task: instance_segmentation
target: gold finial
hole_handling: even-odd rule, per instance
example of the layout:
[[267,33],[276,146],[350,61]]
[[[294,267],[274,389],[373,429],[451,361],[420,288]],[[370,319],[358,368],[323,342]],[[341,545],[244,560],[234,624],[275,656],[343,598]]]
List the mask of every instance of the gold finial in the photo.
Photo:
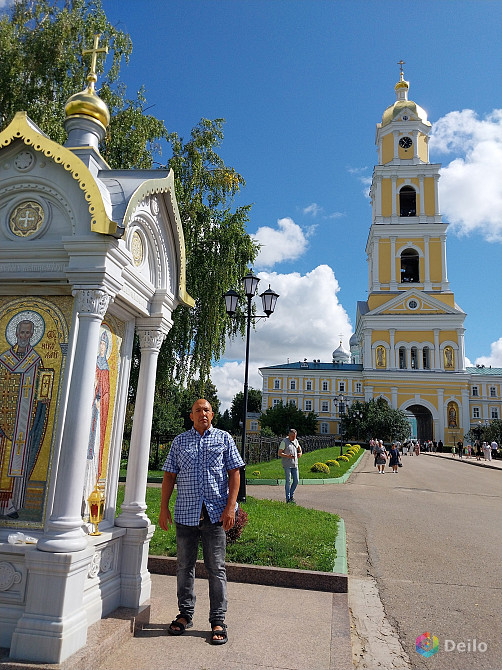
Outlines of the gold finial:
[[94,85],[97,80],[96,67],[97,59],[97,55],[101,53],[108,54],[108,45],[100,48],[98,47],[101,34],[95,34],[94,38],[93,49],[82,50],[82,56],[85,56],[91,54],[91,62],[89,75],[87,77],[87,81],[89,82],[89,86],[92,91],[94,91]]
[[403,66],[405,63],[406,62],[401,59],[397,64],[400,65],[400,79],[401,81],[404,79],[404,75]]

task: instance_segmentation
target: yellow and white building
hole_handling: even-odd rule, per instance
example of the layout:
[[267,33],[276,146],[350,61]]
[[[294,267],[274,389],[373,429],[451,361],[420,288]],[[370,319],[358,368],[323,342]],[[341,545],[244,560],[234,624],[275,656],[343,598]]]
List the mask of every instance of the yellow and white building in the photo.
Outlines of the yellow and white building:
[[315,411],[319,416],[319,433],[338,435],[340,420],[333,397],[342,393],[353,400],[367,401],[379,397],[385,398],[391,407],[405,411],[410,418],[414,434],[420,439],[432,439],[449,443],[463,437],[473,426],[502,417],[502,368],[465,367],[464,324],[465,314],[456,302],[447,277],[446,244],[447,225],[440,214],[438,190],[440,164],[429,163],[428,145],[431,125],[423,108],[408,98],[409,85],[402,72],[395,87],[396,101],[386,109],[376,131],[378,162],[374,169],[371,188],[372,220],[366,247],[368,262],[368,299],[357,303],[355,332],[350,340],[350,354],[341,345],[333,354],[333,361],[325,364],[319,360],[298,362],[260,368],[263,379],[263,411],[279,402],[294,402],[302,411]]

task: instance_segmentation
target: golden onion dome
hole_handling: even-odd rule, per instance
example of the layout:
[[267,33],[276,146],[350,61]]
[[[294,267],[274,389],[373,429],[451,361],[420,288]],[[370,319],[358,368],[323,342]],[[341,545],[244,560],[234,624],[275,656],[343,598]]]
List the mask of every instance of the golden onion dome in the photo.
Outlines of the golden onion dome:
[[425,125],[431,125],[427,118],[427,113],[421,106],[410,100],[397,100],[394,104],[389,106],[384,112],[381,125],[385,126],[395,119],[405,108],[410,110],[412,120],[420,120]]
[[109,124],[110,118],[110,114],[106,103],[95,93],[94,85],[97,79],[96,74],[92,73],[87,78],[88,82],[88,86],[82,91],[71,96],[68,100],[65,106],[65,110],[66,118],[79,117],[90,117],[97,121],[106,129]]

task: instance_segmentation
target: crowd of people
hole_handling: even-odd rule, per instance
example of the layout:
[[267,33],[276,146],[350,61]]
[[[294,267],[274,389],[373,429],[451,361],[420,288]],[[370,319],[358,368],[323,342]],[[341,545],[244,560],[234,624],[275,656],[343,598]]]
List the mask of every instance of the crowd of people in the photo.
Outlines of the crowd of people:
[[[387,451],[382,440],[372,438],[369,442],[370,451],[375,457],[375,467],[377,467],[379,473],[384,473],[386,464],[392,467],[392,472],[398,472],[398,467],[402,467],[401,456],[418,456],[422,453],[427,452],[435,453],[444,451],[444,445],[442,441],[425,440],[423,441],[410,439],[403,442],[398,441],[392,442],[390,449]],[[491,461],[499,454],[498,444],[495,440],[490,443],[485,441],[480,441],[476,440],[473,445],[463,443],[460,439],[457,443],[452,445],[451,452],[452,457],[465,458],[475,458],[479,460]]]

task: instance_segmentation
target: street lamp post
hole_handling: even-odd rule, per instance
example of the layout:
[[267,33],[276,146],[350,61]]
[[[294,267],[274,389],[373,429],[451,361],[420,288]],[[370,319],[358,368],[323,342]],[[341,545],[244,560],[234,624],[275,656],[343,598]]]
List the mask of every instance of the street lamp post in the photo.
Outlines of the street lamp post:
[[[260,279],[251,272],[248,272],[246,276],[242,278],[244,285],[244,293],[247,299],[246,324],[246,343],[245,366],[244,395],[244,402],[242,426],[242,448],[241,453],[244,465],[240,470],[240,484],[238,496],[238,501],[243,502],[246,500],[246,476],[245,469],[246,447],[246,433],[248,389],[249,347],[251,321],[269,317],[274,312],[277,299],[279,295],[273,291],[270,287],[260,295],[262,300],[262,304],[264,315],[252,316],[252,299],[255,295]],[[237,310],[237,304],[240,296],[233,290],[229,290],[224,296],[227,314],[230,316],[234,316]]]
[[341,393],[337,396],[335,396],[334,400],[335,406],[338,411],[340,418],[340,435],[341,439],[340,450],[340,456],[344,455],[343,454],[343,436],[342,421],[348,407],[348,398]]

